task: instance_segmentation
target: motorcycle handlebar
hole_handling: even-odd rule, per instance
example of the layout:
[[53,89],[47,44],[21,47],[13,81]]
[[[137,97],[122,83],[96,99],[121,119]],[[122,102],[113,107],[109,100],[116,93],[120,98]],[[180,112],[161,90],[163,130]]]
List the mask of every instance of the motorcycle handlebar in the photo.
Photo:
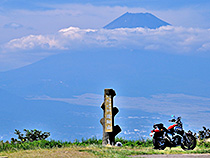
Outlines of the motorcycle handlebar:
[[168,121],[170,122],[176,122],[176,120],[175,119],[171,119],[171,120]]

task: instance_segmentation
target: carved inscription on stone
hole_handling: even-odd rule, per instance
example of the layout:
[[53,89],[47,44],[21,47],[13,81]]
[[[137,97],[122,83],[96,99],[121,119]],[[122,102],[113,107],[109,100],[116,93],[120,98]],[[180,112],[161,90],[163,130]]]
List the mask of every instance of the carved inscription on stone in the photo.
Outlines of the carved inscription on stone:
[[111,96],[107,95],[106,94],[105,101],[105,132],[111,132],[113,131],[112,118],[112,100]]

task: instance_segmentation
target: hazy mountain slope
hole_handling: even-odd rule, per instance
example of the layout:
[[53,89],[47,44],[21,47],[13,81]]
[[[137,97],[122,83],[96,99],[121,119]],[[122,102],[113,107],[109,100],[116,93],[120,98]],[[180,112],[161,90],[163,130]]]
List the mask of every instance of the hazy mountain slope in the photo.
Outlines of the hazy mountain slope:
[[69,97],[73,95],[80,95],[86,93],[90,93],[101,94],[104,88],[109,87],[116,89],[119,95],[128,96],[146,96],[161,93],[183,93],[195,95],[206,96],[210,96],[210,88],[208,84],[210,73],[206,68],[208,64],[208,59],[202,57],[190,56],[182,56],[176,55],[137,51],[130,52],[129,50],[114,50],[116,49],[105,50],[101,50],[78,52],[55,55],[36,63],[16,70],[6,72],[0,74],[0,88],[7,90],[17,95],[25,97],[33,95],[37,96],[46,95],[53,97]]

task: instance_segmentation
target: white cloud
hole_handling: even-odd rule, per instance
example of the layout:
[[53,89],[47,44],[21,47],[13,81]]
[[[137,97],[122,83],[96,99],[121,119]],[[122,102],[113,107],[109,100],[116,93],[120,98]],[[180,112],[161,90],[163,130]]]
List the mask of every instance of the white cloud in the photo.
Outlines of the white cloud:
[[[183,94],[161,94],[157,95],[153,95],[149,97],[133,97],[117,96],[114,100],[114,105],[118,105],[119,108],[140,109],[139,110],[151,113],[157,113],[161,115],[167,115],[169,116],[173,114],[177,116],[181,116],[187,120],[186,124],[187,123],[195,127],[200,125],[201,121],[203,125],[210,126],[209,118],[210,110],[210,98],[208,98]],[[89,93],[78,96],[75,96],[71,98],[53,98],[48,96],[34,97],[27,99],[38,100],[49,100],[60,101],[65,102],[70,104],[79,105],[94,106],[99,107],[103,101],[103,95],[93,94],[87,94]],[[139,116],[129,116],[128,119],[149,119],[149,117]],[[160,120],[160,117],[153,117],[152,119]]]
[[210,49],[209,42],[210,44],[210,30],[208,29],[189,28],[169,26],[164,26],[156,29],[140,28],[122,28],[110,30],[104,29],[81,29],[77,27],[71,27],[62,29],[57,33],[53,35],[32,35],[9,41],[3,48],[5,50],[30,49],[28,50],[39,48],[46,50],[55,50],[74,49],[103,47],[112,47],[134,49],[155,50],[164,52],[183,53],[193,53],[202,51],[206,51]]
[[22,25],[21,24],[12,22],[13,23],[5,24],[4,27],[5,28],[18,29],[24,26]]
[[139,119],[139,117],[137,116],[129,116],[128,119]]
[[10,41],[6,44],[5,48],[9,48],[11,50],[28,50],[40,48],[45,49],[64,49],[60,44],[59,46],[59,41],[56,40],[53,36],[33,35],[28,35],[30,36],[23,37],[19,39],[14,39]]
[[208,43],[204,43],[199,49],[201,51],[206,51],[210,50],[210,42],[206,42]]
[[34,100],[49,100],[60,101],[72,104],[79,105],[97,106],[101,105],[103,101],[103,96],[100,95],[87,93],[88,94],[84,94],[79,96],[75,96],[72,98],[52,98],[48,96],[31,97],[27,99]]
[[[121,108],[127,108],[140,109],[144,111],[151,112],[157,112],[161,114],[166,114],[171,115],[171,111],[176,109],[178,110],[173,112],[180,114],[194,113],[200,111],[198,112],[210,111],[210,98],[201,97],[182,94],[160,94],[158,95],[151,95],[153,96],[147,98],[145,97],[130,97],[120,96],[116,97],[115,101],[117,105]],[[34,100],[52,100],[66,102],[72,104],[78,105],[97,106],[101,105],[103,101],[103,97],[102,95],[87,93],[88,94],[84,94],[77,96],[72,97],[74,98],[54,98],[47,96],[31,97],[27,99]],[[140,116],[142,117],[136,116],[128,116],[129,119],[147,118],[149,117]],[[155,119],[159,119],[158,117]]]
[[126,131],[124,131],[123,134],[128,135],[134,135],[135,133],[136,132],[131,132],[128,130]]

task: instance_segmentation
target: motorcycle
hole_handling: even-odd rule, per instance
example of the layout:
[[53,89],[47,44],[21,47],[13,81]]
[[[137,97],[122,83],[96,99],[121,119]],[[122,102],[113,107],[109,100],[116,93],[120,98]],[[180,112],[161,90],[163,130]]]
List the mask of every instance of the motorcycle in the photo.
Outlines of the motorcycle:
[[150,134],[151,137],[153,137],[153,141],[154,149],[164,150],[167,147],[173,147],[182,146],[180,147],[184,150],[193,150],[196,146],[196,138],[191,134],[193,133],[188,133],[183,130],[183,125],[181,121],[181,117],[177,117],[173,116],[174,118],[168,121],[174,123],[171,125],[166,129],[162,123],[156,124],[154,124],[153,129]]

